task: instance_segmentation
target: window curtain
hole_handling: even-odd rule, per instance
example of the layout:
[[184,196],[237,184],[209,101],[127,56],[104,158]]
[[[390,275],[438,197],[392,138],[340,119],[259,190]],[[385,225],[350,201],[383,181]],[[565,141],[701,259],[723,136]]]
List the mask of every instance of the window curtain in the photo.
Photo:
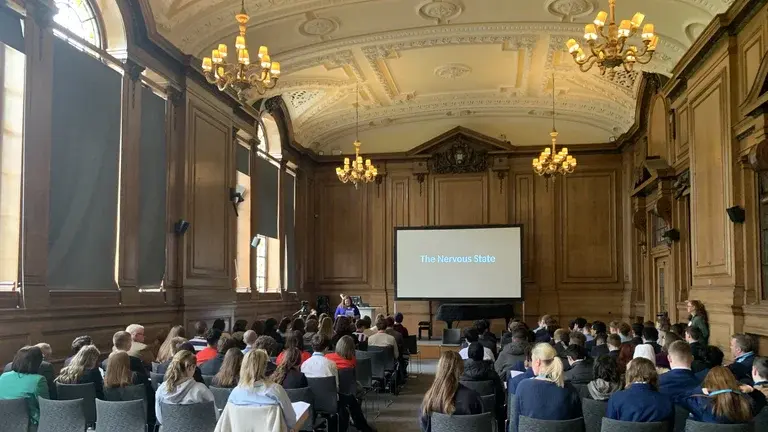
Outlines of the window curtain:
[[22,28],[21,17],[19,14],[3,3],[0,3],[0,42],[20,52],[24,52],[24,38]]
[[278,168],[267,160],[259,156],[255,157],[254,169],[257,182],[255,186],[258,190],[258,195],[259,203],[257,211],[258,215],[256,233],[275,239],[278,239],[277,219],[278,197]]
[[166,218],[167,161],[166,136],[166,101],[148,88],[142,86],[140,147],[139,160],[139,203],[138,286],[143,287],[158,287],[163,279],[165,271],[166,234],[169,230]]
[[58,38],[53,40],[52,144],[50,174],[49,239],[47,276],[50,289],[116,289],[115,270],[119,156],[121,133],[121,75],[99,61]]
[[282,174],[284,183],[283,194],[283,204],[285,243],[284,249],[286,256],[285,264],[287,273],[285,290],[286,289],[292,292],[296,291],[295,282],[295,238],[294,234],[295,230],[295,177],[287,172]]

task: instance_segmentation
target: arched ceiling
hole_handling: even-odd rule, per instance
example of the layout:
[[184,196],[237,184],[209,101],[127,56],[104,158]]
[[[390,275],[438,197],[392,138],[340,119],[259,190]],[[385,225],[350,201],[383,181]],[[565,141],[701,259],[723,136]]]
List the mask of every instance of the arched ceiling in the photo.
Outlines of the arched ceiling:
[[[640,74],[621,72],[611,79],[594,70],[582,74],[565,50],[565,40],[579,37],[598,10],[608,10],[608,0],[245,0],[251,19],[247,37],[251,53],[260,45],[268,45],[273,60],[281,61],[283,73],[279,86],[268,95],[282,94],[291,112],[296,139],[301,145],[329,153],[337,148],[349,153],[355,132],[355,93],[360,87],[360,137],[365,153],[405,151],[454,127],[463,126],[516,145],[540,145],[548,143],[552,109],[552,73],[556,78],[556,113],[559,142],[569,145],[608,142],[627,130],[632,124]],[[635,12],[645,13],[647,22],[654,23],[661,40],[656,56],[643,70],[667,74],[715,14],[725,11],[733,0],[617,0],[617,20],[630,19]],[[232,45],[238,29],[233,16],[241,8],[238,0],[149,0],[160,32],[185,52],[203,58],[217,43]],[[254,92],[252,100],[263,97]]]

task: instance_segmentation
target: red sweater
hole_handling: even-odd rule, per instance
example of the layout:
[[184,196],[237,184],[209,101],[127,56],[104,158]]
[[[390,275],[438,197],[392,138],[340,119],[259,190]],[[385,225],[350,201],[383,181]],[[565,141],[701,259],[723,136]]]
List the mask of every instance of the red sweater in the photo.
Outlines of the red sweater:
[[203,363],[216,357],[217,353],[217,349],[215,348],[207,347],[197,352],[196,357],[196,361],[198,367]]
[[[301,360],[300,365],[304,363],[304,361],[305,361],[311,357],[311,354],[305,351],[301,351]],[[276,365],[280,365],[284,356],[284,351],[277,356],[276,361]]]
[[356,357],[349,360],[344,358],[340,356],[336,353],[328,353],[325,357],[330,360],[336,363],[338,369],[342,369],[355,368],[356,366]]

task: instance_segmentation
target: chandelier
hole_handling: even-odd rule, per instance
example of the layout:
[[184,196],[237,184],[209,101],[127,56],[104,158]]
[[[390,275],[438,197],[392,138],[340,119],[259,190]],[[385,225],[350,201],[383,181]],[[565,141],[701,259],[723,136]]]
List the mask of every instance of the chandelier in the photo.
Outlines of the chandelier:
[[568,149],[564,147],[558,152],[556,148],[556,141],[558,134],[555,127],[555,77],[553,72],[552,83],[552,119],[553,127],[550,133],[551,139],[551,147],[547,147],[541,153],[538,158],[534,158],[532,164],[534,170],[538,175],[544,177],[546,181],[552,178],[553,182],[558,174],[564,176],[573,172],[577,164],[576,159],[568,153]]
[[257,64],[251,64],[245,37],[247,24],[250,18],[246,11],[242,0],[240,13],[234,15],[239,25],[239,34],[236,38],[235,45],[237,56],[237,63],[226,63],[228,52],[227,44],[219,44],[217,49],[212,50],[212,56],[203,58],[202,68],[207,81],[212,84],[216,84],[220,91],[224,91],[230,87],[236,91],[238,99],[246,101],[246,91],[254,87],[259,94],[263,94],[268,90],[275,87],[280,76],[280,65],[278,61],[271,61],[267,46],[260,46],[258,53],[258,60]]
[[343,167],[337,167],[336,172],[338,179],[343,183],[351,182],[357,190],[359,183],[370,183],[374,181],[378,173],[376,168],[372,163],[370,159],[366,159],[364,163],[360,151],[361,142],[359,140],[359,85],[358,83],[355,108],[356,112],[356,138],[354,142],[355,154],[354,159],[350,162],[349,158],[345,156]]
[[[654,33],[654,25],[649,23],[644,25],[641,34],[643,47],[639,48],[633,44],[625,48],[625,44],[629,38],[637,34],[645,16],[641,13],[636,13],[631,20],[622,20],[617,27],[615,20],[615,6],[616,0],[609,0],[610,17],[604,10],[599,12],[592,24],[586,24],[584,32],[584,38],[589,47],[588,55],[575,39],[568,40],[566,44],[567,48],[582,72],[588,71],[596,62],[603,76],[608,69],[610,75],[616,74],[614,68],[622,65],[627,72],[631,71],[635,63],[646,64],[651,60],[658,44],[659,38]],[[604,28],[608,18],[607,33]]]

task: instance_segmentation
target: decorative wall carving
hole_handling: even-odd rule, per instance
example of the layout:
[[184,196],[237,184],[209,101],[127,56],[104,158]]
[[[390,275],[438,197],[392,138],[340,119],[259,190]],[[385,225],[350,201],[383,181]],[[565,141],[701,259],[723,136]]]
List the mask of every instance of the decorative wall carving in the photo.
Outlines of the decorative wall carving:
[[690,170],[687,169],[678,176],[675,181],[673,185],[674,191],[674,195],[675,199],[679,199],[690,194]]
[[463,9],[460,4],[451,0],[430,0],[419,5],[417,9],[418,14],[423,18],[429,20],[434,20],[436,24],[444,24],[457,17],[462,13]]
[[487,161],[487,151],[475,147],[471,145],[466,138],[459,136],[455,140],[449,147],[437,153],[433,154],[429,161],[429,168],[431,173],[441,174],[476,173],[486,171],[488,166]]

